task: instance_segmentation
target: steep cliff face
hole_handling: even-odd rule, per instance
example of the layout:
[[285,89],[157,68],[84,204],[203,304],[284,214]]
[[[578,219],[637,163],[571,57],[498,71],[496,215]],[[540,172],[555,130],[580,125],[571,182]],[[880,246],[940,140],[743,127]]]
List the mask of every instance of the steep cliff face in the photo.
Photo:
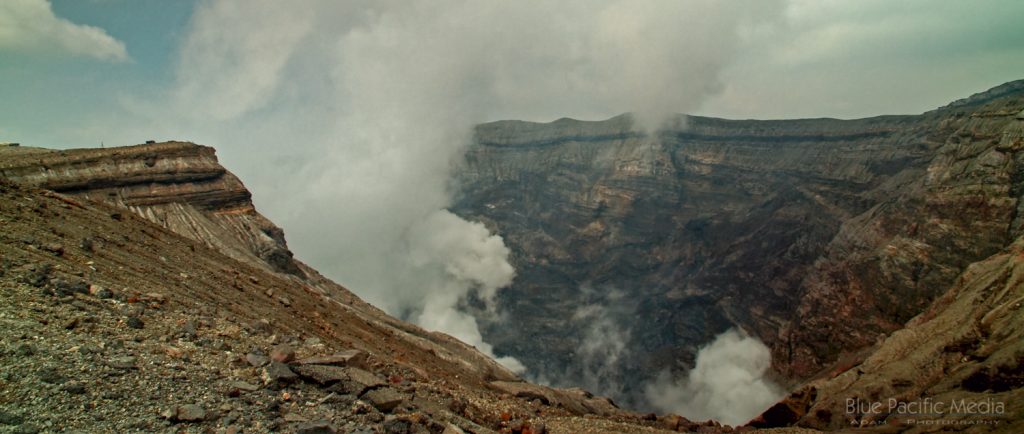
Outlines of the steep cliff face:
[[241,181],[219,164],[213,148],[182,142],[167,142],[112,149],[83,149],[62,151],[34,148],[11,147],[4,150],[0,168],[0,175],[25,184],[127,208],[175,232],[206,243],[240,260],[301,277],[306,277],[288,249],[281,230],[254,209],[250,194]]
[[842,350],[856,349],[872,343],[881,336],[898,328],[943,293],[966,266],[1000,251],[1021,233],[1021,198],[1024,176],[1024,120],[1018,114],[1024,106],[1020,82],[1015,82],[1018,92],[993,99],[983,94],[974,98],[983,105],[970,106],[971,99],[941,110],[934,131],[944,140],[931,158],[924,174],[899,189],[864,213],[846,221],[801,285],[802,298],[794,319],[782,332],[793,351],[778,352],[797,374],[807,371],[836,352],[823,342],[797,349],[799,341],[821,342],[814,337],[825,336]]
[[[853,366],[840,366],[826,378],[809,382],[785,401],[766,412],[755,425],[761,426],[784,426],[793,424],[827,430],[851,427],[899,427],[900,432],[986,431],[1016,433],[1024,429],[1024,420],[1020,416],[1024,410],[1024,312],[1024,238],[1018,237],[1011,245],[991,256],[968,266],[948,289],[923,312],[881,342],[864,361]],[[798,399],[811,394],[813,399]]]
[[[596,123],[563,119],[549,124],[503,121],[479,126],[454,183],[459,194],[452,210],[467,218],[483,221],[503,237],[512,250],[518,274],[511,290],[501,293],[508,315],[485,328],[485,336],[498,350],[521,359],[535,372],[628,396],[663,367],[680,370],[690,364],[697,347],[731,326],[741,326],[770,345],[776,370],[789,379],[807,378],[842,355],[858,351],[900,327],[942,293],[965,266],[1003,249],[1019,230],[1021,119],[1024,82],[1017,81],[919,116],[886,116],[856,120],[739,121],[697,117],[679,118],[676,128],[650,136],[633,132],[627,115]],[[597,324],[588,313],[599,309],[610,324]]]

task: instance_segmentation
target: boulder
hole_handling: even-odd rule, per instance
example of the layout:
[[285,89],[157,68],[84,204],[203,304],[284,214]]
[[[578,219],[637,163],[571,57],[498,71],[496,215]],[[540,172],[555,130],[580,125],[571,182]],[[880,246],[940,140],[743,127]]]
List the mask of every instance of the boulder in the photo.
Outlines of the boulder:
[[304,422],[295,426],[295,434],[333,434],[337,433],[337,429],[328,421],[324,420],[320,420],[316,421]]
[[350,368],[346,368],[346,373],[351,381],[360,384],[366,388],[374,388],[388,384],[377,375],[363,369],[348,367]]
[[295,381],[298,379],[298,375],[291,370],[288,365],[275,361],[271,361],[267,366],[263,368],[262,377],[265,384],[270,385],[280,385],[290,383]]
[[261,367],[267,364],[270,360],[267,356],[257,353],[248,353],[245,357],[246,362],[255,367]]
[[404,401],[409,397],[389,387],[374,389],[367,392],[360,397],[370,403],[381,412],[387,413],[399,406]]
[[191,422],[201,421],[206,418],[206,411],[201,406],[192,404],[177,406],[172,419],[176,421]]
[[289,345],[285,344],[280,344],[282,345],[277,345],[272,348],[271,349],[269,354],[271,359],[278,362],[285,363],[291,362],[295,357],[295,352],[294,348]]
[[300,365],[331,365],[355,367],[364,369],[368,369],[367,357],[367,353],[360,350],[352,349],[329,355],[312,357],[299,360],[293,363]]
[[322,365],[296,365],[292,367],[293,371],[305,379],[311,380],[322,385],[327,385],[336,383],[340,381],[345,381],[351,379],[344,368],[336,366]]

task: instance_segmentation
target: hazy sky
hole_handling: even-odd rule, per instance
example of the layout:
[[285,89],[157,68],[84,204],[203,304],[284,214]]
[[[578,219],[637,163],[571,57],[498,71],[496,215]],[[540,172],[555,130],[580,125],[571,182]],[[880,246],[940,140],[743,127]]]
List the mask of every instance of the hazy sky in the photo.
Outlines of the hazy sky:
[[[758,28],[756,18],[741,31],[739,47],[726,47],[728,57],[708,98],[689,110],[695,113],[733,118],[858,117],[884,113],[918,113],[1003,82],[1024,77],[1024,1],[840,1],[793,0],[781,6],[781,17],[761,17],[769,25]],[[180,67],[182,45],[194,29],[188,25],[197,4],[210,3],[191,0],[54,0],[50,12],[41,0],[3,0],[0,7],[0,139],[52,146],[89,146],[102,141],[121,144],[145,139],[107,130],[107,123],[96,118],[133,107],[125,99],[159,105],[155,94],[174,86]],[[563,116],[606,118],[631,108],[601,105],[567,107],[558,101],[545,101],[542,107],[512,107],[491,117],[550,120]],[[642,50],[665,35],[639,30],[621,38],[627,49]],[[709,28],[707,34],[684,43],[716,50],[724,42],[721,34]],[[687,16],[685,6],[679,15],[665,14],[665,21],[688,25],[702,20],[700,16]],[[712,6],[721,9],[748,7],[741,3],[725,1]],[[168,127],[175,137],[194,138],[192,132]],[[573,32],[573,17],[554,15],[565,20],[566,32]],[[528,2],[541,11],[556,2]],[[129,112],[123,123],[140,123]],[[574,92],[585,93],[597,90],[576,88]],[[688,80],[680,70],[675,79]],[[280,31],[271,24],[268,33]]]

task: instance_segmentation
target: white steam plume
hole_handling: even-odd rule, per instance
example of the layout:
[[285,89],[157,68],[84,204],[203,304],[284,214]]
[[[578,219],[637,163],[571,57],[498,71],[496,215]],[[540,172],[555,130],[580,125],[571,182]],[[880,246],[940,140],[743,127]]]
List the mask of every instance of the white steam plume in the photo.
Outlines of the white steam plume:
[[[447,211],[437,211],[425,220],[414,225],[409,242],[409,253],[413,266],[421,273],[427,273],[431,270],[444,269],[444,277],[428,284],[422,305],[409,307],[421,310],[415,319],[418,324],[429,329],[446,331],[458,339],[475,346],[481,351],[494,357],[493,347],[484,341],[475,318],[456,308],[472,289],[492,313],[496,308],[494,302],[497,290],[510,284],[514,275],[514,269],[507,261],[509,251],[500,237],[493,235],[480,223],[470,223]],[[513,371],[521,373],[525,371],[525,366],[513,357],[496,357],[497,361]]]
[[709,345],[699,350],[695,365],[686,378],[673,380],[669,372],[662,372],[656,380],[646,386],[645,392],[648,402],[660,411],[676,413],[692,420],[699,421],[711,419],[735,426],[748,422],[780,399],[784,394],[782,389],[765,376],[771,364],[769,348],[755,338],[732,329],[721,334]]
[[626,353],[631,331],[625,324],[633,311],[632,306],[627,301],[623,292],[613,289],[600,293],[584,285],[582,289],[584,297],[593,299],[593,303],[584,305],[577,309],[572,316],[572,321],[581,325],[583,333],[574,355],[574,365],[562,377],[576,384],[561,384],[565,386],[579,386],[601,395],[618,398],[623,396],[624,386],[621,381],[622,362]]
[[[270,218],[282,224],[297,255],[388,312],[454,335],[488,352],[475,320],[458,306],[475,295],[496,311],[494,295],[514,277],[502,239],[481,226],[448,213],[450,171],[471,139],[471,126],[484,121],[512,118],[544,121],[563,117],[606,118],[632,109],[646,129],[671,112],[693,111],[718,88],[718,75],[744,41],[745,28],[779,18],[779,2],[752,1],[724,6],[714,1],[625,0],[534,2],[316,0],[285,2],[266,0],[212,0],[200,2],[181,50],[176,83],[165,94],[125,98],[133,112],[151,116],[149,136],[185,138],[217,146],[222,160],[245,180],[254,192],[254,201]],[[505,360],[508,367],[521,368],[515,361]]]

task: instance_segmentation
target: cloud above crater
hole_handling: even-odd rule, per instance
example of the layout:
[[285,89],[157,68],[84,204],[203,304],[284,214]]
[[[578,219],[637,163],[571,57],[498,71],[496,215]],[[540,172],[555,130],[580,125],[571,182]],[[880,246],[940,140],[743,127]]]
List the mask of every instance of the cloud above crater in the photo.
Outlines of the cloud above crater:
[[93,26],[78,24],[56,16],[48,0],[5,0],[0,3],[0,51],[7,50],[18,53],[33,55],[56,56],[65,55],[87,57],[110,61],[124,61],[129,59],[124,43],[111,36],[104,30]]

